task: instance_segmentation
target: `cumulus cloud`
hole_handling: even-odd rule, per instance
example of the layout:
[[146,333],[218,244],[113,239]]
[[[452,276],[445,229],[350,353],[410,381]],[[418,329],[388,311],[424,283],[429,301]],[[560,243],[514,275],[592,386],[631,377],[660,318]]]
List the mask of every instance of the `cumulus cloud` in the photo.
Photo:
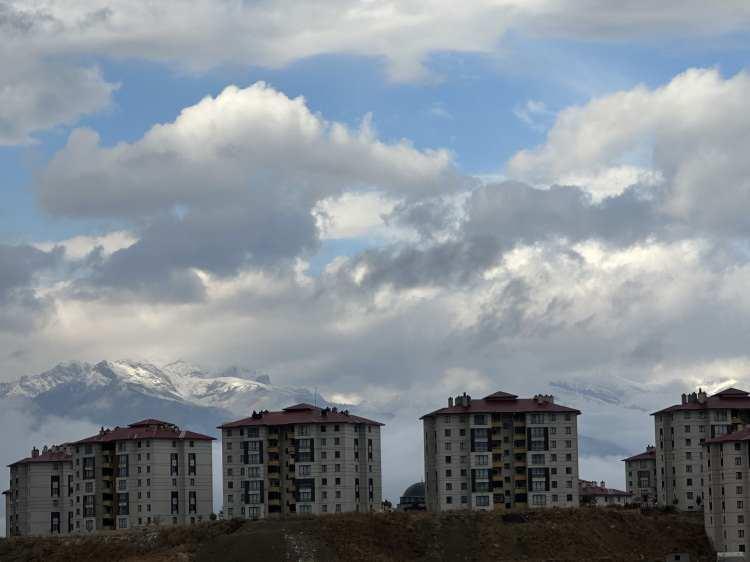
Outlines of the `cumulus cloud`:
[[310,56],[343,53],[384,58],[390,77],[397,80],[411,80],[426,77],[425,61],[433,52],[493,52],[507,30],[558,37],[624,39],[657,33],[677,36],[726,33],[745,27],[750,19],[750,11],[743,2],[729,2],[708,6],[697,0],[685,1],[609,3],[600,0],[574,1],[539,0],[532,2],[517,0],[482,0],[460,5],[444,0],[389,2],[385,0],[370,1],[330,0],[302,6],[290,0],[265,0],[258,2],[236,2],[228,0],[190,0],[186,3],[166,2],[147,4],[133,0],[72,0],[62,3],[45,0],[11,0],[4,2],[0,29],[8,38],[22,39],[42,51],[72,53],[95,51],[118,57],[136,57],[177,63],[186,68],[200,70],[227,63],[234,63],[276,67]]
[[[699,228],[747,234],[748,230],[748,212],[750,165],[744,156],[750,148],[747,132],[750,122],[746,109],[750,88],[750,77],[745,71],[724,79],[716,69],[690,69],[675,77],[666,85],[651,89],[643,86],[599,97],[582,106],[568,108],[560,112],[544,144],[533,149],[520,151],[508,163],[508,175],[535,183],[547,184],[581,181],[583,187],[600,197],[613,194],[612,184],[623,189],[632,184],[665,185],[662,208],[675,220],[689,221]],[[601,176],[619,181],[606,182],[603,190]],[[634,155],[643,162],[628,162]]]
[[5,49],[0,61],[4,71],[0,79],[0,145],[32,143],[34,133],[77,121],[81,116],[106,108],[117,85],[106,81],[96,67],[83,67],[75,61],[81,57],[132,58],[156,61],[190,72],[201,72],[224,65],[259,66],[274,69],[308,57],[337,54],[371,57],[383,61],[388,77],[399,82],[433,78],[428,62],[434,53],[497,53],[507,31],[534,36],[604,40],[625,40],[646,35],[653,37],[717,36],[747,27],[750,12],[743,2],[727,2],[709,6],[699,1],[682,1],[610,3],[599,0],[576,1],[570,0],[479,0],[461,6],[447,0],[391,1],[328,0],[302,6],[291,0],[263,0],[255,3],[229,0],[191,0],[149,3],[132,0],[4,0],[0,5],[0,39]]
[[246,88],[228,87],[215,98],[208,97],[183,111],[174,122],[155,126],[139,140],[104,148],[91,130],[76,130],[40,175],[37,187],[40,204],[52,214],[77,218],[103,217],[130,220],[137,230],[137,241],[93,262],[93,286],[132,290],[166,300],[191,300],[203,297],[202,284],[195,270],[231,276],[247,265],[275,268],[317,248],[320,233],[318,217],[332,201],[353,202],[351,192],[377,190],[386,197],[408,200],[457,188],[464,181],[454,170],[451,154],[443,150],[417,150],[407,142],[385,143],[378,139],[367,116],[357,131],[310,112],[303,98],[290,99],[262,82]]
[[0,65],[4,69],[0,76],[0,146],[33,143],[33,134],[58,126],[75,123],[83,115],[102,110],[109,105],[111,95],[117,86],[106,81],[97,67],[82,67],[67,63],[57,63],[50,61],[27,61],[25,55],[3,53],[0,57]]

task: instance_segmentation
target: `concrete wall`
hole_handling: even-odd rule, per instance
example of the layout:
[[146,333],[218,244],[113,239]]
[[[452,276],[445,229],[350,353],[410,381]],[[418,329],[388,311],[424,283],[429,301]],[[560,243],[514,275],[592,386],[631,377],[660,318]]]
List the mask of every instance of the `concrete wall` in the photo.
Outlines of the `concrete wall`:
[[704,463],[706,478],[706,507],[704,511],[704,518],[706,533],[715,549],[720,552],[729,552],[748,551],[750,543],[748,537],[750,517],[750,493],[748,489],[750,485],[750,472],[748,468],[748,442],[727,442],[707,445]]
[[[527,413],[515,417],[511,414],[485,415],[484,424],[477,423],[476,413],[440,414],[423,419],[424,437],[426,500],[428,511],[447,511],[468,508],[482,510],[504,509],[508,507],[573,507],[579,505],[578,481],[578,447],[577,418],[576,414],[552,413]],[[489,451],[471,451],[471,429],[487,429],[489,436]],[[528,431],[533,428],[547,433],[547,448],[543,450],[531,450],[527,441]],[[472,491],[472,475],[482,474],[485,468],[490,470],[489,492]],[[550,489],[546,489],[546,478],[534,478],[529,482],[529,469],[541,469],[549,477]],[[538,481],[538,489],[534,489],[534,480]],[[525,495],[527,502],[518,499]]]
[[[200,440],[191,441],[187,439],[143,439],[118,441],[113,448],[104,450],[102,444],[93,444],[91,453],[86,453],[85,445],[80,445],[74,455],[76,499],[75,528],[77,532],[92,532],[107,528],[104,523],[105,518],[111,517],[114,528],[120,529],[151,524],[165,525],[190,523],[208,519],[212,512],[212,442]],[[83,458],[93,456],[96,460],[95,479],[83,480]],[[90,518],[84,516],[83,499],[87,494],[95,497],[96,515]],[[102,473],[107,455],[113,458],[111,464],[113,474],[110,485]],[[118,494],[128,494],[128,514],[120,513]],[[195,475],[189,474],[188,461],[190,453],[195,453],[196,463]],[[178,475],[171,474],[171,457],[173,453],[178,455]],[[121,461],[124,455],[128,455],[127,476],[120,476]],[[171,500],[173,490],[178,493],[178,512],[173,514]],[[189,511],[189,492],[195,492],[196,508],[194,512]],[[112,502],[104,501],[104,494],[112,493]]]
[[[6,498],[6,520],[7,534],[34,535],[68,534],[68,514],[72,507],[72,497],[68,495],[68,476],[71,472],[69,462],[29,462],[11,467],[10,495]],[[53,497],[51,491],[51,481],[53,476],[59,477],[60,485],[59,496]],[[59,531],[53,533],[51,523],[53,513],[59,513]]]
[[[640,503],[656,503],[657,499],[657,465],[655,457],[654,459],[648,459],[629,461],[625,462],[626,487],[626,491],[632,494],[633,501]],[[648,478],[643,483],[641,480]]]
[[688,410],[656,415],[655,420],[657,482],[657,495],[659,505],[672,505],[679,510],[684,511],[702,510],[705,499],[703,489],[703,440],[724,433],[731,422],[731,411],[726,409],[714,410]]
[[[380,511],[382,499],[381,444],[380,427],[374,425],[338,422],[323,424],[317,423],[279,426],[277,434],[267,426],[257,426],[257,437],[248,437],[247,428],[224,429],[222,435],[223,501],[225,517],[256,518],[272,515],[269,507],[279,505],[279,514],[302,513],[319,514],[323,513]],[[243,481],[263,480],[264,493],[261,504],[244,504]],[[262,442],[263,456],[258,465],[247,465],[242,462],[243,441]],[[296,439],[313,439],[313,462],[296,462],[294,458],[294,444]],[[296,501],[294,495],[297,479],[314,479],[314,501]],[[281,496],[279,503],[269,499],[269,493],[279,492]],[[269,453],[279,453],[279,463],[269,462]],[[373,499],[369,499],[369,479],[373,483]],[[269,466],[279,466],[278,476],[269,470]],[[359,479],[359,501],[356,497],[356,483]],[[271,448],[270,442],[278,440],[278,447]],[[371,443],[372,459],[367,458]],[[277,479],[279,483],[278,489],[272,485]]]

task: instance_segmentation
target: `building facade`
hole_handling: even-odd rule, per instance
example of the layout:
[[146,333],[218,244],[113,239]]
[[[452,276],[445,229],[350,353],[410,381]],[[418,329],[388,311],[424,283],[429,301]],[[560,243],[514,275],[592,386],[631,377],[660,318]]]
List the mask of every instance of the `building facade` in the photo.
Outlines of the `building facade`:
[[657,500],[657,480],[656,447],[649,445],[644,452],[638,454],[624,459],[626,480],[626,490],[631,496],[633,502],[646,506],[650,506],[656,504]]
[[331,408],[322,409],[308,404],[299,404],[280,411],[254,412],[251,417],[220,425],[222,434],[223,498],[224,513],[227,518],[260,518],[298,513],[307,514],[380,511],[382,496],[380,423]]
[[706,534],[717,552],[748,552],[748,535],[750,528],[750,428],[707,439],[704,447],[705,501],[704,518]]
[[11,524],[9,514],[11,510],[10,490],[6,490],[2,492],[3,496],[3,500],[5,505],[5,511],[6,515],[5,522],[5,536],[7,537],[11,536]]
[[711,396],[700,390],[691,394],[683,394],[681,403],[654,413],[656,446],[657,496],[659,505],[667,506],[672,505],[680,511],[702,510],[704,503],[703,442],[739,430],[750,422],[750,393],[733,388],[729,388]]
[[605,481],[599,482],[595,481],[579,480],[579,500],[581,505],[587,505],[597,507],[603,507],[618,506],[623,507],[632,502],[632,494],[628,492],[612,488],[608,488]]
[[31,456],[9,465],[10,473],[10,487],[5,493],[6,513],[6,536],[36,536],[68,534],[72,529],[73,498],[71,486],[72,478],[72,459],[68,445],[44,447],[41,451],[35,447],[31,452]]
[[97,434],[71,444],[74,505],[72,520],[74,533],[89,533],[104,530],[124,529],[152,524],[164,525],[193,523],[208,519],[212,512],[212,445],[213,437],[183,430],[171,423],[151,419],[133,423],[126,427],[104,428]]
[[491,510],[532,507],[575,507],[579,505],[578,475],[578,443],[577,418],[581,411],[554,403],[553,396],[539,395],[525,400],[504,392],[497,392],[478,401],[465,394],[448,400],[448,406],[423,416],[426,502],[428,511],[445,511],[459,509]]

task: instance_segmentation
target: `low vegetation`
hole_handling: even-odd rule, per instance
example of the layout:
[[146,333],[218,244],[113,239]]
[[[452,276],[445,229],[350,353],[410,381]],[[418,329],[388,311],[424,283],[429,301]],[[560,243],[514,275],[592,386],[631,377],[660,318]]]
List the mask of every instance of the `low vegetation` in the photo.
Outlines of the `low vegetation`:
[[663,561],[669,553],[688,553],[692,562],[716,560],[703,531],[702,516],[690,514],[605,508],[582,508],[575,510],[550,510],[505,514],[466,512],[438,515],[419,513],[395,513],[370,515],[350,514],[270,520],[253,522],[219,521],[184,527],[152,528],[87,537],[50,538],[13,538],[0,541],[0,561],[139,561],[156,562],[176,560],[190,562],[287,560],[292,561],[423,561],[556,560]]

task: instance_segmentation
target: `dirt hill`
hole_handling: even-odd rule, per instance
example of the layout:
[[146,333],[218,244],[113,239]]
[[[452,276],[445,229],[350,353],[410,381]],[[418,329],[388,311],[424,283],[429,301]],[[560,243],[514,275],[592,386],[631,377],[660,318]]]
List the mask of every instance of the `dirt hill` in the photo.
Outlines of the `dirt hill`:
[[92,536],[51,539],[12,538],[0,541],[0,561],[137,561],[159,562],[177,560],[189,562],[256,561],[400,561],[571,560],[663,561],[670,553],[688,553],[692,562],[716,560],[703,531],[703,519],[699,515],[655,512],[643,514],[636,510],[583,508],[575,510],[549,510],[505,515],[470,512],[440,515],[395,513],[370,515],[348,514],[251,522],[221,521],[188,527],[152,528]]

